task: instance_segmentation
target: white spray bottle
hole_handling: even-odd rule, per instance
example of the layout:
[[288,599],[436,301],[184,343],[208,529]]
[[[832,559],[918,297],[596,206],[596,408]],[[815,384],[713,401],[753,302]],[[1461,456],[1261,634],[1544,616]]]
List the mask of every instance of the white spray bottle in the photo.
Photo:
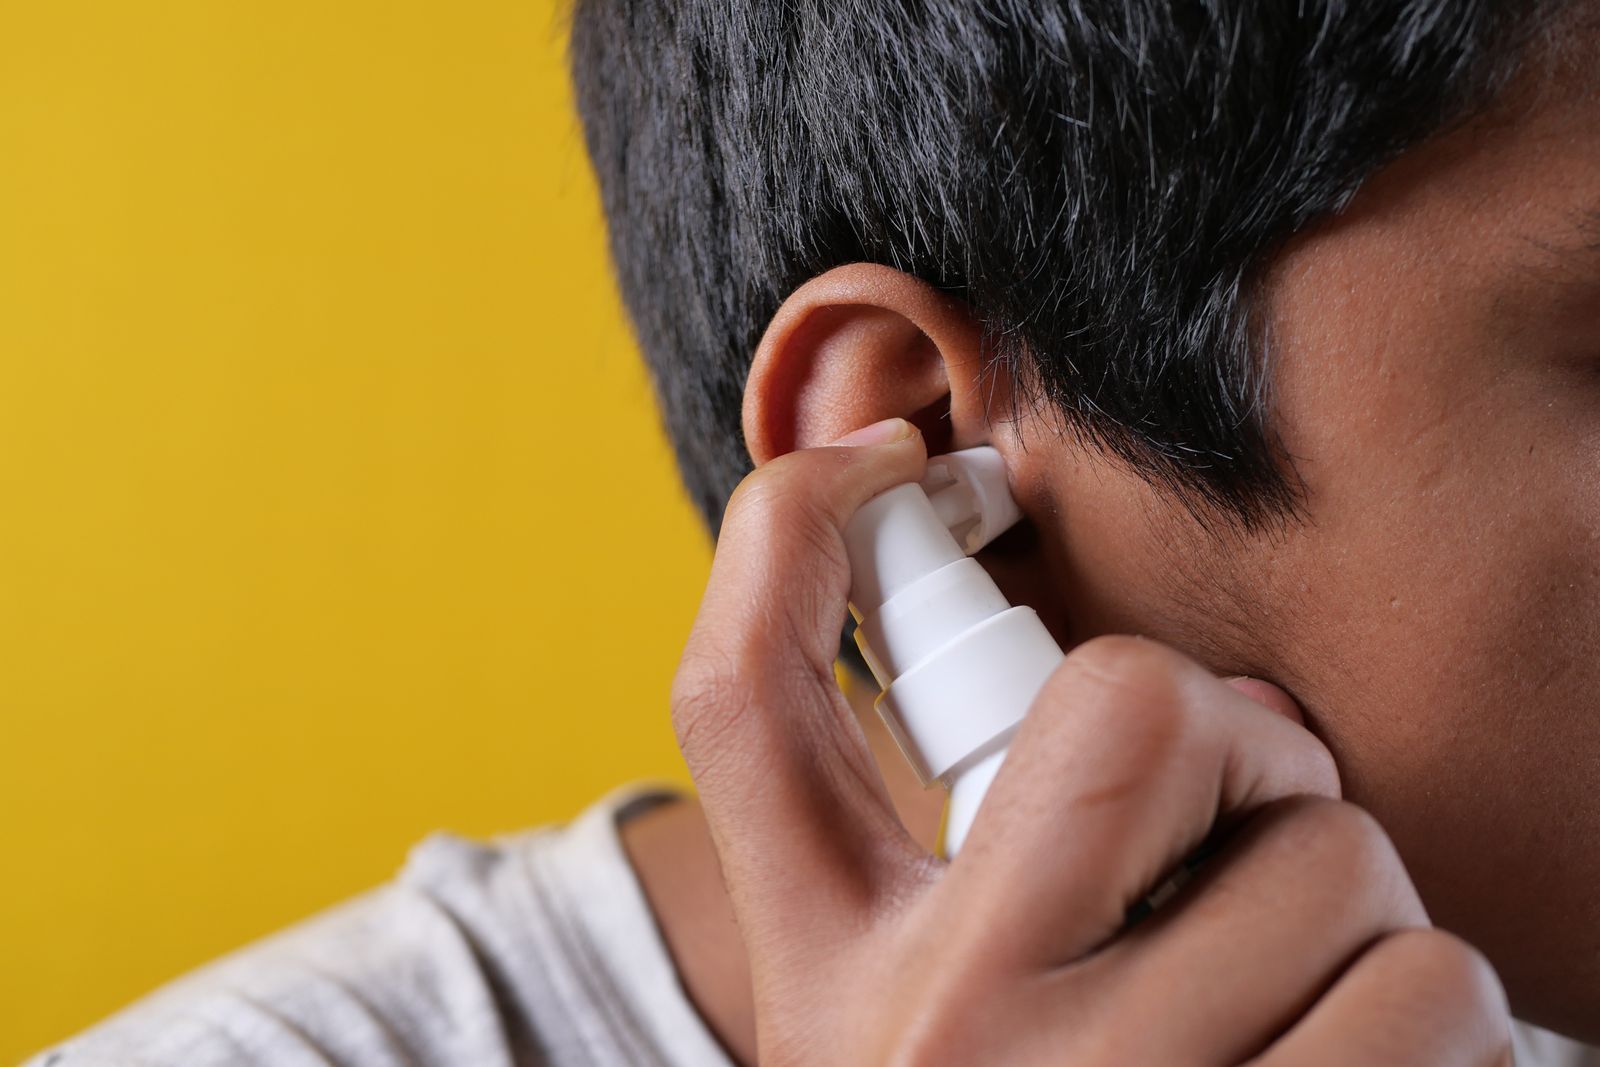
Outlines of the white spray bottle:
[[987,445],[929,459],[925,480],[892,488],[866,503],[845,527],[845,542],[852,574],[851,611],[857,622],[856,642],[882,690],[876,708],[924,786],[939,782],[950,791],[940,851],[951,858],[959,851],[982,799],[999,768],[1017,726],[1064,654],[1031,607],[1012,607],[976,560],[968,558],[1018,521],[1021,515],[1008,489],[1002,458]]

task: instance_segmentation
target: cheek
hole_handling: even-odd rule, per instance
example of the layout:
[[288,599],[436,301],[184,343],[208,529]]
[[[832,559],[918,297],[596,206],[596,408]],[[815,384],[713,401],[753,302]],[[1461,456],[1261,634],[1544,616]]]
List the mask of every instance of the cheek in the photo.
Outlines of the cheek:
[[1037,532],[1003,581],[1014,601],[1036,606],[1065,645],[1105,632],[1138,632],[1169,643],[1221,672],[1255,674],[1287,687],[1306,707],[1310,724],[1335,753],[1349,797],[1375,813],[1393,836],[1436,922],[1484,948],[1523,1003],[1559,1004],[1567,990],[1600,984],[1600,908],[1593,890],[1600,873],[1600,811],[1592,784],[1600,778],[1600,495],[1600,442],[1582,428],[1600,423],[1600,399],[1572,392],[1566,405],[1550,405],[1532,380],[1493,383],[1445,373],[1430,385],[1417,360],[1407,373],[1348,359],[1341,379],[1323,378],[1312,396],[1285,388],[1280,402],[1304,431],[1293,444],[1308,486],[1309,521],[1283,538],[1220,549],[1171,504],[1114,463],[1041,436],[1008,458]]
[[1383,504],[1306,533],[1275,570],[1260,614],[1276,635],[1260,653],[1308,710],[1308,720],[1336,756],[1348,798],[1374,812],[1393,838],[1435,922],[1468,938],[1490,955],[1522,1009],[1538,1011],[1600,981],[1600,912],[1593,889],[1600,875],[1600,811],[1593,784],[1600,779],[1600,559],[1593,539],[1593,512],[1549,489],[1572,474],[1556,469],[1521,486],[1440,484],[1436,493]]
[[1474,368],[1456,345],[1432,362],[1420,335],[1403,363],[1349,353],[1306,383],[1286,374],[1279,405],[1308,488],[1309,521],[1260,560],[1261,655],[1307,709],[1310,722],[1336,755],[1349,798],[1377,814],[1399,847],[1435,921],[1464,934],[1488,952],[1519,999],[1541,1001],[1560,983],[1593,983],[1600,915],[1592,888],[1600,874],[1600,809],[1592,787],[1600,773],[1600,500],[1593,428],[1600,420],[1600,396],[1556,389],[1552,377]]
[[1600,637],[1600,588],[1588,519],[1526,488],[1503,497],[1483,480],[1454,492],[1441,491],[1361,508],[1342,520],[1309,530],[1281,552],[1263,584],[1263,657],[1281,667],[1283,682],[1308,704],[1320,731],[1347,758],[1347,784],[1353,792],[1384,792],[1373,787],[1423,782],[1430,788],[1483,762],[1551,746],[1557,736],[1588,727],[1587,708],[1600,677],[1593,652]]

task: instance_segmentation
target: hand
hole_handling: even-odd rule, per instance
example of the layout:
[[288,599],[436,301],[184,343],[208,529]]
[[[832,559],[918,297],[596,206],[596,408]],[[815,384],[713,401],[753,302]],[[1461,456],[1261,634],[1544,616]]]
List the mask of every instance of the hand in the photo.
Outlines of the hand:
[[[1370,815],[1338,799],[1337,771],[1327,750],[1294,720],[1288,695],[1254,681],[1253,692],[1290,713],[1276,712],[1172,649],[1139,638],[1099,637],[1073,650],[1036,700],[958,858],[946,865],[915,845],[899,822],[853,714],[836,686],[832,668],[850,580],[840,529],[858,507],[880,491],[920,477],[926,458],[920,435],[898,419],[825,447],[784,455],[751,474],[731,498],[709,584],[673,688],[674,723],[707,817],[752,968],[760,1061],[766,1067],[798,1065],[933,1065],[1509,1064],[1509,1022],[1496,976],[1473,948],[1431,927],[1394,849]],[[1149,919],[1128,928],[1127,911],[1208,838],[1223,843],[1193,881]]]

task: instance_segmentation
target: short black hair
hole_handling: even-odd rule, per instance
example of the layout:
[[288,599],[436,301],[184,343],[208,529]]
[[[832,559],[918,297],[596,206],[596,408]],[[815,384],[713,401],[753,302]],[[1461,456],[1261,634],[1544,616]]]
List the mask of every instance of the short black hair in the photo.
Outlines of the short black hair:
[[785,296],[807,279],[848,261],[886,263],[966,299],[983,329],[987,349],[1058,410],[1063,423],[1173,493],[1198,516],[1223,516],[1248,528],[1295,513],[1299,486],[1269,427],[1266,358],[1250,300],[1263,263],[1292,235],[1344,205],[1368,175],[1401,152],[1488,104],[1517,67],[1532,26],[1558,3],[1429,0],[577,0],[570,45],[579,110],[603,200],[618,283],[651,371],[687,488],[714,531],[731,490],[750,467],[740,430],[741,395],[757,341]]

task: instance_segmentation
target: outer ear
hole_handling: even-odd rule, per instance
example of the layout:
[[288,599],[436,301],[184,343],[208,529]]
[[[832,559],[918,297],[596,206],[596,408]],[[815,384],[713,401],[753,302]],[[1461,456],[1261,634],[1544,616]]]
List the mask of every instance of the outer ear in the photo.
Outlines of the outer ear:
[[826,443],[857,427],[895,415],[912,420],[924,434],[931,454],[988,442],[987,399],[1004,384],[985,379],[980,330],[966,304],[905,273],[881,265],[860,263],[838,267],[802,285],[784,302],[762,338],[745,386],[742,417],[746,446],[756,464],[793,450]]

